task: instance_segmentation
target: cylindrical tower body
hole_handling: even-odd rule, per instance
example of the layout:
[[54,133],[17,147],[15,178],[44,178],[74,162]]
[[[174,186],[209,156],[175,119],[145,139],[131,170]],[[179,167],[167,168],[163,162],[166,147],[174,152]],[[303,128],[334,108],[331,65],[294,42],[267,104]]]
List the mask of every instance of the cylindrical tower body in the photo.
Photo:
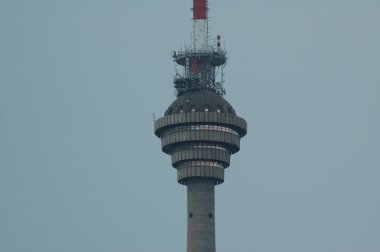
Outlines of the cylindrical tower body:
[[187,211],[188,215],[187,220],[188,225],[187,228],[187,252],[204,252],[215,251],[215,224],[214,220],[215,212],[214,187],[214,182],[212,179],[202,178],[196,178],[188,181],[187,188]]
[[216,72],[224,67],[226,60],[226,54],[220,47],[220,36],[217,37],[217,47],[208,46],[207,7],[207,0],[193,0],[194,43],[193,48],[173,53],[174,61],[184,68],[184,76],[177,74],[174,79],[174,85],[177,90],[177,98],[166,111],[164,116],[155,121],[155,133],[161,140],[162,151],[171,155],[172,166],[177,170],[177,181],[181,184],[187,186],[187,252],[215,252],[215,210],[214,187],[224,182],[224,171],[230,164],[230,156],[240,150],[240,138],[247,133],[247,125],[244,119],[236,115],[235,110],[222,96],[225,92],[222,85],[224,80],[216,81]]

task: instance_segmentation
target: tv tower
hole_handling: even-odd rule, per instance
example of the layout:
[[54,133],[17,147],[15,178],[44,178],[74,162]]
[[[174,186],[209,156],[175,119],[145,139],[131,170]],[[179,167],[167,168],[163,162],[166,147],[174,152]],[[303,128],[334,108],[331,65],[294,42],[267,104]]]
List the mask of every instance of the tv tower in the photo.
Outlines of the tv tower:
[[173,52],[172,56],[175,62],[183,68],[182,74],[177,72],[174,78],[174,84],[177,98],[169,107],[162,118],[155,121],[154,127],[155,135],[162,139],[162,151],[171,156],[172,165],[177,171],[177,179],[180,184],[187,186],[187,252],[215,252],[215,220],[214,187],[224,182],[224,171],[230,164],[230,155],[240,151],[240,139],[247,133],[247,122],[242,118],[237,116],[234,109],[223,97],[225,93],[223,86],[224,78],[223,69],[227,59],[226,53],[221,47],[220,36],[218,35],[213,45],[209,45],[208,34],[208,5],[207,0],[193,0],[193,23],[192,46],[183,50]]

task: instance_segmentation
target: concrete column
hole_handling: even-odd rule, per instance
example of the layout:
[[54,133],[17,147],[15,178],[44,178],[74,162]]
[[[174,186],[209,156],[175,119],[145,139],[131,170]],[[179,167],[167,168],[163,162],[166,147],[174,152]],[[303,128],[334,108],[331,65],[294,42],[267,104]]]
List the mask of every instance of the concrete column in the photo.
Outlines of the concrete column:
[[187,183],[187,205],[188,213],[187,220],[188,224],[187,237],[187,252],[215,252],[215,223],[214,216],[215,218],[214,189],[215,180],[208,178],[190,178]]

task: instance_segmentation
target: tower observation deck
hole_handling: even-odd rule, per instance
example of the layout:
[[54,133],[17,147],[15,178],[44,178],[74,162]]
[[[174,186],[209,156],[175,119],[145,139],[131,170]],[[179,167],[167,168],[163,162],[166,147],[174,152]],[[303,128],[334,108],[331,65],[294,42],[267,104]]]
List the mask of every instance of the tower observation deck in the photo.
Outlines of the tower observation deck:
[[[175,51],[172,55],[175,62],[183,68],[183,74],[176,74],[174,78],[174,86],[176,90],[177,99],[167,109],[163,117],[155,121],[154,129],[155,133],[161,140],[163,153],[171,155],[171,164],[177,171],[177,181],[181,184],[187,186],[187,252],[215,252],[215,220],[214,187],[224,182],[224,171],[230,164],[230,156],[240,150],[240,139],[247,133],[247,124],[245,120],[237,115],[234,109],[223,97],[225,93],[223,86],[223,68],[227,59],[226,52],[220,47],[220,35],[217,36],[216,45],[209,45],[208,38],[207,0],[193,0],[193,46],[182,51]],[[217,73],[221,74],[221,78],[217,80]]]

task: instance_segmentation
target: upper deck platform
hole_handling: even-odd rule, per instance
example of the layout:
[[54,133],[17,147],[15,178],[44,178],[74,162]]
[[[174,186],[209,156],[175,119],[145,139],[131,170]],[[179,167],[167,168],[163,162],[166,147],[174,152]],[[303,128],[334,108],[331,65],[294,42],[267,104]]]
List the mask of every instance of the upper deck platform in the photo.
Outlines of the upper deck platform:
[[196,58],[198,62],[208,62],[214,67],[220,66],[226,63],[227,55],[226,57],[226,52],[222,50],[207,50],[203,51],[185,50],[187,51],[183,51],[175,52],[173,57],[177,64],[181,65],[182,66],[186,66],[186,59],[192,60],[192,59]]

